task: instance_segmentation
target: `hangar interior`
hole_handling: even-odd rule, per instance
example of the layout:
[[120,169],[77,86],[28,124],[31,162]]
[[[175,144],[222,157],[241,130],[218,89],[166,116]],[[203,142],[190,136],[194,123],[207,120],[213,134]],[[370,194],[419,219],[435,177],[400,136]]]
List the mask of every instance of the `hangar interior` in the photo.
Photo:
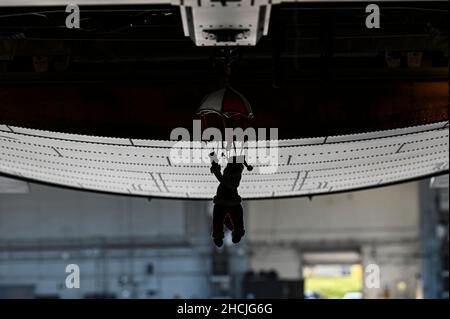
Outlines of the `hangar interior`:
[[[448,98],[448,4],[444,1],[382,2],[382,29],[367,30],[364,26],[366,2],[274,1],[264,33],[254,45],[239,46],[232,52],[216,46],[199,45],[199,38],[186,35],[184,12],[177,2],[154,1],[82,6],[81,29],[65,29],[66,8],[55,0],[40,6],[29,0],[0,1],[0,298],[444,298],[448,298]],[[224,248],[216,249],[211,242],[212,199],[217,185],[206,164],[175,164],[169,154],[175,143],[168,138],[174,127],[192,128],[193,115],[203,97],[220,86],[222,73],[221,64],[231,53],[235,60],[229,81],[252,103],[256,128],[277,128],[275,173],[259,174],[264,164],[254,160],[255,171],[244,173],[240,190],[244,203],[246,234],[240,245],[233,245],[228,235]],[[79,265],[81,287],[71,290],[66,284],[68,264]],[[229,5],[246,5],[251,1],[235,0]],[[215,0],[192,3],[215,5]]]
[[[430,187],[430,180],[349,193],[315,197],[311,200],[303,198],[251,201],[245,202],[247,231],[245,240],[237,246],[228,243],[219,251],[211,244],[210,235],[211,202],[203,201],[134,198],[118,195],[98,194],[58,188],[2,178],[0,190],[0,292],[2,298],[206,298],[214,297],[257,298],[269,297],[298,298],[315,292],[323,297],[342,298],[346,293],[359,292],[366,298],[448,298],[448,211],[448,179],[437,188]],[[331,291],[313,280],[309,283],[312,268],[321,281],[337,277],[342,281],[351,279],[344,271],[359,265],[359,282],[344,283],[342,288]],[[74,263],[80,266],[80,289],[66,289],[66,265]],[[372,288],[362,284],[371,273],[370,265],[379,266],[381,280],[378,287]],[[336,279],[327,285],[337,285]]]

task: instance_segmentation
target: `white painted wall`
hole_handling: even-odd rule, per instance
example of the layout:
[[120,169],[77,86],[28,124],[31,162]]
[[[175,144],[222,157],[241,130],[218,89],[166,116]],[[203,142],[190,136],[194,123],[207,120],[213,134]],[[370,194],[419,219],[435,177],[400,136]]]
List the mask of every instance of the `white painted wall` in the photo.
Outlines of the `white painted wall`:
[[[283,278],[300,278],[301,274],[302,251],[309,249],[317,251],[326,247],[357,247],[362,253],[362,264],[376,263],[380,266],[381,274],[380,289],[364,289],[365,297],[376,298],[382,296],[382,289],[386,287],[390,289],[392,297],[414,297],[417,278],[420,272],[419,213],[418,182],[351,193],[316,197],[311,200],[304,198],[248,202],[248,235],[251,240],[250,248],[251,252],[250,263],[252,268],[257,271],[261,270],[276,269]],[[395,291],[398,280],[407,282],[407,291],[399,292]]]
[[[61,189],[31,184],[29,194],[0,194],[0,286],[13,285],[35,285],[35,293],[41,295],[55,294],[67,298],[79,298],[88,293],[100,293],[106,290],[113,293],[118,297],[124,297],[128,291],[131,297],[147,298],[152,297],[171,298],[175,296],[186,298],[209,297],[210,249],[209,222],[206,203],[155,199],[150,202],[144,198],[133,198],[122,196],[114,196]],[[81,289],[66,289],[65,284],[65,266],[71,263],[79,264],[81,274]],[[146,245],[133,249],[105,249],[103,245],[109,243],[126,243],[131,241]],[[124,275],[135,278],[136,286],[119,284],[119,278]],[[154,273],[149,275],[145,271],[151,262],[154,266]],[[55,244],[66,245],[66,248],[48,249]],[[69,248],[75,245],[82,245],[81,249]],[[11,249],[11,245],[25,250]]]
[[38,186],[33,184],[29,194],[8,195],[0,194],[0,239],[19,238],[68,238],[112,236],[150,236],[169,235],[180,236],[184,235],[185,225],[183,202],[179,201],[148,200],[141,198],[131,198],[123,196],[114,196],[76,191],[69,191],[51,187]]
[[[35,284],[37,294],[57,294],[63,297],[78,298],[86,293],[101,292],[105,286],[120,297],[122,292],[130,289],[135,297],[151,297],[147,292],[154,291],[153,297],[171,298],[176,295],[184,298],[209,297],[210,251],[210,229],[207,204],[193,201],[155,200],[149,202],[145,199],[113,196],[65,190],[31,184],[29,194],[0,194],[0,247],[20,243],[24,245],[56,243],[78,243],[93,246],[75,251],[61,249],[52,251],[17,252],[13,253],[0,249],[0,285]],[[392,297],[412,297],[419,272],[419,226],[418,185],[412,183],[354,193],[316,197],[311,201],[305,198],[246,202],[246,236],[243,243],[234,249],[237,274],[246,269],[246,245],[250,250],[250,267],[255,270],[277,269],[282,278],[300,278],[302,250],[297,247],[358,246],[362,254],[362,264],[377,263],[381,268],[381,289],[365,289],[365,295],[370,298],[381,297],[385,286],[390,288]],[[78,263],[82,271],[82,288],[78,290],[67,290],[64,285],[65,275],[64,268],[69,263]],[[170,245],[132,250],[102,250],[101,241],[125,242],[131,239],[153,245]],[[118,277],[133,274],[137,284],[135,290],[119,286]],[[406,281],[408,288],[406,292],[395,292],[397,281]],[[145,270],[148,263],[154,263],[154,275],[146,275]],[[172,243],[188,241],[191,245],[176,246]]]

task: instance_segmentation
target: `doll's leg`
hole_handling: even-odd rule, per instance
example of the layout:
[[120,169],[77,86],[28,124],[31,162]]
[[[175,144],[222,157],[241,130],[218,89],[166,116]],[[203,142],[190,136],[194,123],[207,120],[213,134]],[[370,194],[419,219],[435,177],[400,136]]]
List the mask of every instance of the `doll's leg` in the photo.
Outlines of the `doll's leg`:
[[233,225],[232,240],[234,243],[238,243],[240,241],[241,237],[245,234],[243,218],[243,209],[241,205],[240,204],[231,208],[230,216],[232,220]]
[[222,246],[224,234],[223,229],[225,214],[225,208],[221,206],[216,204],[214,205],[213,214],[213,232],[212,236],[216,245],[219,247]]

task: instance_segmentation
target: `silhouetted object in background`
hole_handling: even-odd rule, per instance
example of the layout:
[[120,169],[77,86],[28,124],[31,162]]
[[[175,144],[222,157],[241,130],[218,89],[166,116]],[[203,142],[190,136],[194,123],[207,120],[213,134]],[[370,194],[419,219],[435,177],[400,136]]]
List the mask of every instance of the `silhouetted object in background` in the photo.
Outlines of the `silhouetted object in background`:
[[273,270],[261,271],[258,274],[253,271],[249,271],[245,273],[242,282],[242,288],[243,298],[252,299],[278,298],[285,299],[304,299],[304,281],[302,278],[285,280],[279,277],[277,272]]
[[211,160],[211,171],[216,177],[220,183],[217,189],[217,193],[214,199],[213,222],[213,231],[212,236],[215,244],[219,247],[223,246],[224,230],[224,224],[232,233],[232,239],[233,243],[238,243],[245,234],[243,218],[243,210],[241,204],[241,198],[238,193],[238,189],[242,176],[244,165],[251,171],[251,167],[245,161],[241,160],[237,157],[230,157],[222,175],[220,165],[214,152],[210,154]]

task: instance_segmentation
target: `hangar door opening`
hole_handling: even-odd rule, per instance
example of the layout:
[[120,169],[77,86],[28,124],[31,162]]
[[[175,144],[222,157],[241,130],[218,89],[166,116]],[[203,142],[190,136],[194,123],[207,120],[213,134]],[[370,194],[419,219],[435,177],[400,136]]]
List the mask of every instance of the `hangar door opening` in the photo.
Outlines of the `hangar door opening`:
[[329,251],[325,252],[312,252],[304,253],[302,259],[304,283],[304,290],[305,298],[309,299],[328,298],[340,299],[343,298],[359,299],[363,297],[363,274],[360,253],[356,251]]

